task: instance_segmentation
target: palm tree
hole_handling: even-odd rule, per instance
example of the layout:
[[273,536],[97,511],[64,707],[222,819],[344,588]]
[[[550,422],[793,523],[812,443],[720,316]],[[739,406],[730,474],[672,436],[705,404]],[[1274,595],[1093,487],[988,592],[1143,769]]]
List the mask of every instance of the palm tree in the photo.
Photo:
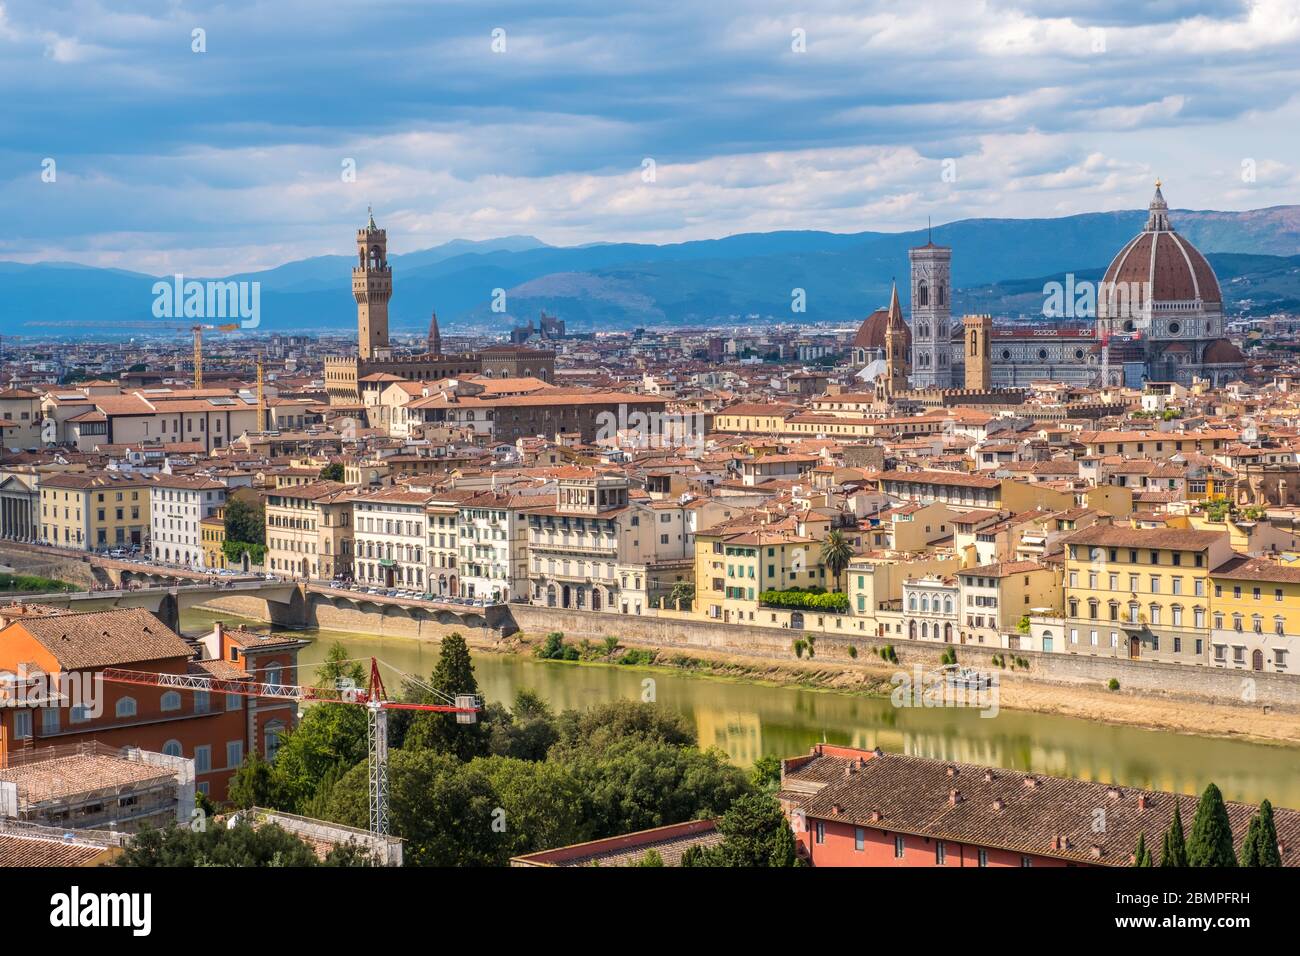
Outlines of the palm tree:
[[822,543],[821,554],[822,561],[834,577],[836,584],[835,591],[841,591],[841,577],[855,553],[840,530],[832,530]]

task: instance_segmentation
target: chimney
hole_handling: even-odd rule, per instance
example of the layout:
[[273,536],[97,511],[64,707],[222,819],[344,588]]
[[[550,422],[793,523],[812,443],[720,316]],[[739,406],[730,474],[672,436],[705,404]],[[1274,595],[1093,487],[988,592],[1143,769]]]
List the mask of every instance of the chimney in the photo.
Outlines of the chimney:
[[990,769],[986,769],[983,774],[983,778],[984,782],[993,782],[996,778],[996,774]]
[[992,803],[992,809],[995,811],[1002,811],[1005,807],[1005,801],[1001,798],[996,798]]
[[871,812],[871,819],[873,823],[880,823],[883,819],[883,813],[878,809],[876,809]]
[[1107,794],[1110,799],[1119,799],[1122,795],[1122,790],[1118,787],[1113,786],[1107,789]]
[[1039,787],[1040,782],[1036,776],[1028,776],[1024,778],[1023,785],[1029,789],[1035,789]]
[[951,789],[949,793],[949,801],[950,805],[955,806],[964,800],[960,790],[956,789]]
[[1100,845],[1094,844],[1090,847],[1090,856],[1095,859],[1100,859],[1104,853],[1103,849]]
[[952,777],[956,777],[959,773],[959,769],[955,766],[949,765],[946,769],[947,776]]
[[1144,794],[1139,794],[1137,801],[1137,805],[1140,812],[1148,808],[1149,804],[1149,800],[1148,796]]
[[831,806],[831,811],[832,815],[836,816],[840,815],[842,811],[842,807],[838,803]]

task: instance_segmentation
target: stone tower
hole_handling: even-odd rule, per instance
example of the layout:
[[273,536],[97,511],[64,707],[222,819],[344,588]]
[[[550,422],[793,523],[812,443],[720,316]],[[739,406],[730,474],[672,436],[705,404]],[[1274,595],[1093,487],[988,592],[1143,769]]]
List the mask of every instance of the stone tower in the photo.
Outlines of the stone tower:
[[889,395],[898,395],[908,389],[908,357],[906,345],[906,326],[903,319],[896,284],[892,287],[885,336],[885,353],[886,369],[884,373],[886,390]]
[[371,212],[366,227],[357,232],[359,263],[352,273],[352,289],[358,308],[358,354],[362,360],[389,357],[389,343],[388,305],[392,292],[392,274],[386,258],[386,232],[378,228]]
[[993,324],[991,315],[968,315],[963,318],[965,386],[967,390],[987,391],[991,390],[991,340]]
[[436,312],[431,313],[431,320],[427,340],[427,352],[431,355],[438,356],[442,354],[440,332]]
[[909,249],[911,275],[912,383],[915,388],[952,387],[951,350],[951,247],[937,246],[931,240],[926,245]]

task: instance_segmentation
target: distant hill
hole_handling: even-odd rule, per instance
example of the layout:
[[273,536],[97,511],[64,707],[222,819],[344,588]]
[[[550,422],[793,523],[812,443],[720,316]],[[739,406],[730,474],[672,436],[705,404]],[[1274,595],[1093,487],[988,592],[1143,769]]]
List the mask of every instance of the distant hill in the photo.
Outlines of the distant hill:
[[[389,235],[394,279],[391,319],[393,330],[423,331],[436,308],[444,331],[473,328],[504,330],[544,311],[563,317],[572,331],[650,324],[743,324],[772,320],[855,321],[886,302],[892,277],[906,285],[908,248],[926,242],[925,230],[902,233],[785,231],[664,245],[617,243],[555,248],[526,235],[479,242],[458,240],[430,249],[400,253],[400,236]],[[1137,210],[1046,219],[970,219],[935,227],[933,241],[952,246],[956,310],[1032,314],[1041,309],[1042,283],[1069,273],[1093,278],[1145,222],[1146,211]],[[124,324],[157,322],[151,314],[153,276],[57,263],[27,265],[0,262],[0,294],[20,307],[0,325],[3,335],[103,333],[110,328],[134,335]],[[1300,206],[1287,206],[1241,212],[1173,211],[1175,226],[1211,258],[1230,304],[1258,312],[1299,307],[1300,289]],[[312,258],[230,278],[262,282],[262,328],[270,331],[350,329],[356,319],[349,281],[352,254]],[[506,314],[493,313],[490,307],[495,289],[506,290]],[[790,312],[794,289],[806,290],[806,313]]]

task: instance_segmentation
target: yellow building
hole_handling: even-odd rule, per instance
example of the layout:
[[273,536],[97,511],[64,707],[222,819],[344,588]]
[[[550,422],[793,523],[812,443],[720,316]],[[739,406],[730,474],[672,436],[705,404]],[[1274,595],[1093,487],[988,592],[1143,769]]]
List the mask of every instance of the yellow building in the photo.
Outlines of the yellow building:
[[1265,560],[1239,556],[1217,568],[1209,575],[1213,591],[1209,662],[1212,666],[1259,671],[1290,672],[1293,656],[1300,644],[1300,569]]
[[[832,591],[836,584],[820,560],[820,542],[793,531],[724,525],[696,533],[695,571],[696,591],[696,612],[709,619],[734,623],[772,623],[790,610],[760,607],[761,594],[767,590],[819,587]],[[803,627],[803,619],[796,610],[790,626]],[[772,621],[760,620],[765,613]]]
[[787,417],[798,410],[797,406],[780,404],[742,403],[717,411],[714,422],[714,430],[719,432],[776,434],[784,431],[784,424]]
[[211,515],[200,520],[200,535],[204,566],[208,569],[224,569],[228,566],[223,546],[226,540],[224,508],[219,508]]
[[150,479],[143,476],[102,472],[97,474],[65,473],[42,475],[40,479],[40,540],[62,547],[91,551],[146,546],[150,525]]
[[1210,572],[1233,557],[1226,532],[1173,529],[1141,529],[1096,524],[1070,537],[1066,545],[1065,615],[1060,631],[1043,637],[1042,650],[1193,664],[1209,663]]

